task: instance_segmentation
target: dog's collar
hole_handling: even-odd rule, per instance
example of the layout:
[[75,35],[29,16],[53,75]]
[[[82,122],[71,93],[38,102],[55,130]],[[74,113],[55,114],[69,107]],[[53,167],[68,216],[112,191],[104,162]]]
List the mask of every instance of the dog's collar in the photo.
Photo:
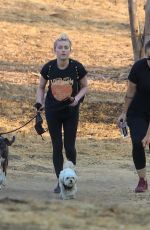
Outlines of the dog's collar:
[[67,190],[70,190],[74,187],[72,186],[73,187],[66,186],[64,183],[63,185],[66,191]]

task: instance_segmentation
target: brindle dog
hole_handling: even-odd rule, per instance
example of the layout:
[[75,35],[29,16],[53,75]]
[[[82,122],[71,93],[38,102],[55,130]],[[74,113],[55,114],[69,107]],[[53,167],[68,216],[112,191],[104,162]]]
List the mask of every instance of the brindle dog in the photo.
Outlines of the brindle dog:
[[15,136],[13,136],[12,140],[8,140],[8,139],[1,136],[0,137],[0,187],[1,189],[1,185],[5,185],[6,176],[7,172],[8,162],[8,157],[9,151],[8,146],[11,146],[12,144],[15,140]]

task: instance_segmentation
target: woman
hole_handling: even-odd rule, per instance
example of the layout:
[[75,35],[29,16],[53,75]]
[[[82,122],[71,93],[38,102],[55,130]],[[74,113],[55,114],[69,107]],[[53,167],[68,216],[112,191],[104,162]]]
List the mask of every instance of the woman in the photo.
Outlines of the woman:
[[121,115],[118,120],[118,124],[120,127],[120,120],[127,120],[128,126],[129,126],[133,149],[132,150],[133,159],[137,173],[139,177],[139,181],[137,186],[135,189],[135,193],[144,192],[148,189],[148,185],[146,177],[146,166],[145,147],[150,145],[150,140],[150,41],[148,41],[145,47],[146,58],[140,60],[135,63],[132,68],[128,77],[129,81],[128,82],[128,87],[127,92],[125,98],[125,102],[123,111]]
[[[59,178],[60,171],[63,169],[63,150],[62,129],[63,127],[64,135],[64,147],[66,155],[66,158],[76,164],[76,151],[75,147],[76,135],[79,117],[79,111],[80,103],[83,99],[87,91],[87,72],[81,63],[69,58],[71,51],[71,42],[66,34],[62,34],[54,43],[54,49],[57,59],[52,60],[45,64],[41,70],[41,74],[40,83],[37,92],[36,102],[36,106],[37,110],[41,110],[43,106],[44,102],[44,95],[46,84],[49,82],[48,92],[45,101],[45,113],[49,131],[51,138],[53,149],[53,162],[57,178]],[[55,194],[60,192],[59,183],[54,190]]]

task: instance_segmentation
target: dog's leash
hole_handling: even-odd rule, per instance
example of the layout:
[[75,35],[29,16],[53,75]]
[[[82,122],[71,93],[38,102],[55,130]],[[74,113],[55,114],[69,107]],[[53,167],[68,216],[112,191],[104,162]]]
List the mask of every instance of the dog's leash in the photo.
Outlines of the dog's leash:
[[33,117],[27,122],[23,125],[17,128],[7,132],[0,133],[0,136],[3,136],[1,135],[12,133],[17,131],[21,129],[27,125],[33,120],[35,119],[37,115],[36,115]]
[[3,136],[1,135],[12,133],[17,131],[21,129],[27,125],[33,120],[36,119],[36,123],[34,127],[38,135],[40,135],[44,141],[44,139],[42,135],[43,133],[47,131],[47,129],[45,130],[42,126],[43,120],[40,114],[40,112],[36,112],[38,113],[27,122],[23,125],[17,128],[7,132],[0,133],[0,136]]

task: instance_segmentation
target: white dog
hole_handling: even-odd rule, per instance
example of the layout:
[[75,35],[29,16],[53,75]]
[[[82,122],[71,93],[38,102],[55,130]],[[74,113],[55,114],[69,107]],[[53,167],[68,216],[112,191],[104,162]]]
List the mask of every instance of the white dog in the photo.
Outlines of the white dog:
[[64,164],[63,169],[60,173],[59,178],[60,193],[60,197],[63,199],[74,199],[76,198],[77,188],[77,184],[76,186],[77,180],[77,176],[75,171],[75,167],[73,163],[70,161],[68,161]]

